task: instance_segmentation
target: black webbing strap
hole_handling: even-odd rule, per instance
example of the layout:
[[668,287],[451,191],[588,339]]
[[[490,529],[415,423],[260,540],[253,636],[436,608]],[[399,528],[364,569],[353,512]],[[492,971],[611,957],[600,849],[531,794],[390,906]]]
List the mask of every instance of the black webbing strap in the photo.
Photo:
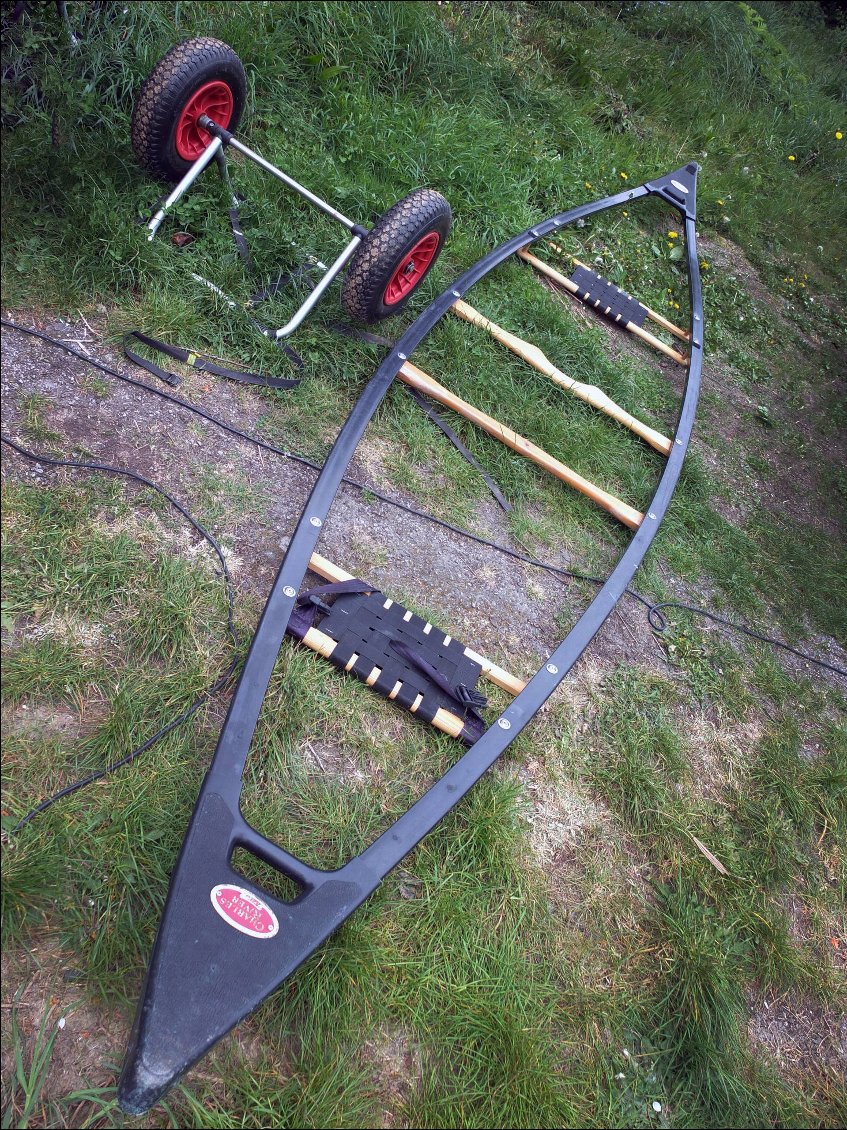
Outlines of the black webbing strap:
[[394,343],[390,340],[380,335],[367,331],[359,329],[343,322],[333,323],[331,327],[334,331],[349,338],[371,344],[379,345],[391,349]]
[[132,338],[154,351],[166,355],[189,365],[199,371],[233,380],[240,383],[281,390],[293,389],[300,384],[300,380],[270,377],[259,374],[234,370],[184,348],[167,344],[136,330],[126,334],[123,342],[124,354],[133,362],[160,379],[175,387],[181,383],[181,379],[130,349],[128,343]]
[[587,304],[615,322],[642,326],[646,317],[646,310],[637,300],[610,281],[584,266],[577,266],[570,278],[577,288],[578,297]]
[[356,578],[342,582],[335,582],[309,590],[299,596],[286,629],[288,633],[302,640],[308,630],[312,627],[319,611],[325,615],[331,613],[331,608],[321,599],[328,595],[351,594],[371,594],[375,589]]
[[182,382],[180,377],[160,367],[153,362],[142,357],[129,348],[128,341],[132,338],[136,338],[144,344],[150,344],[151,340],[137,331],[132,331],[124,336],[123,347],[125,356],[136,364],[173,387],[178,387]]
[[458,436],[428,402],[422,393],[406,385],[406,390],[428,418],[440,429],[470,465],[474,467],[483,478],[492,495],[504,511],[511,512],[513,508],[501,491],[496,483],[480,464]]
[[[494,480],[485,470],[458,436],[421,393],[409,386],[404,386],[409,394],[429,419],[438,427],[464,458],[482,477],[496,501],[507,512],[512,512],[512,507]],[[332,328],[343,335],[372,344],[382,345],[390,348],[393,344],[391,341],[371,332],[359,330],[344,323],[335,323]]]
[[289,272],[282,272],[276,280],[260,291],[251,296],[247,303],[248,307],[252,308],[267,300],[275,295],[293,282],[302,279],[310,290],[315,288],[315,284],[308,274],[315,269],[311,264],[304,264]]
[[479,713],[477,708],[483,708],[488,705],[486,697],[472,687],[468,687],[464,684],[455,685],[445,678],[438,669],[416,650],[400,640],[392,639],[390,648],[409,664],[425,675],[451,699],[459,705],[468,715],[472,716],[484,725],[484,720]]
[[234,243],[247,272],[253,276],[257,273],[242,227],[239,205],[245,201],[233,188],[229,174],[226,158],[222,148],[215,154],[216,163],[220,176],[230,196],[232,205],[228,211],[229,222]]
[[[465,646],[359,579],[327,584],[301,594],[285,631],[303,641],[320,614],[319,631],[337,642],[328,658],[334,665],[365,682],[377,692],[408,711],[417,702],[415,716],[431,723],[441,708],[461,717],[466,725],[461,738],[473,743],[487,727],[479,712],[488,702],[475,687],[482,668],[465,654]],[[332,606],[325,603],[325,596],[335,596]],[[373,673],[377,667],[380,673],[374,680]]]
[[257,273],[241,224],[240,212],[237,204],[233,202],[233,207],[229,208],[228,213],[233,240],[244,265],[250,275],[256,275]]

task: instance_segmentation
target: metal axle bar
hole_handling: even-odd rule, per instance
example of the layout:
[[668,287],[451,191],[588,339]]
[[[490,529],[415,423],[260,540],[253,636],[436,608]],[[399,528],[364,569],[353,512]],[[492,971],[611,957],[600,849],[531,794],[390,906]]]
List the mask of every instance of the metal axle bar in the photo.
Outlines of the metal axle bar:
[[317,207],[350,231],[359,226],[299,183],[236,139],[232,137],[228,142],[234,149],[250,159]]
[[275,331],[269,331],[269,335],[279,340],[295,331],[319,301],[336,276],[341,272],[361,242],[360,237],[354,236],[341,253],[325,272],[322,277],[287,324]]

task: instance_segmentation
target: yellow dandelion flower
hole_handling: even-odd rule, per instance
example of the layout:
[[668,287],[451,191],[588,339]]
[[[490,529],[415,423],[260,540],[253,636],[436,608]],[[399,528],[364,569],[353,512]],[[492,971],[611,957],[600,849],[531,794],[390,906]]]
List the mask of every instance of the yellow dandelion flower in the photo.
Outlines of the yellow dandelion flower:
[[586,181],[584,183],[585,188],[590,190],[591,188],[592,190],[592,185],[590,182]]
[[622,171],[619,175],[621,179],[626,180],[628,179],[628,175],[627,173]]
[[678,238],[678,233],[675,231],[669,231],[668,234],[668,238],[670,239],[674,239]]
[[793,154],[788,156],[788,161],[793,162],[797,159],[796,158]]
[[835,135],[836,140],[842,140],[843,136],[842,132],[840,131],[836,131],[834,137]]
[[706,260],[700,262],[701,269],[705,270],[709,269],[709,264]]
[[721,207],[725,206],[725,204],[724,200],[720,199],[719,199],[715,202]]
[[624,217],[628,217],[629,213],[627,212],[629,211],[623,210],[622,214]]
[[678,310],[680,307],[678,302],[674,302],[673,305],[675,307],[673,308]]

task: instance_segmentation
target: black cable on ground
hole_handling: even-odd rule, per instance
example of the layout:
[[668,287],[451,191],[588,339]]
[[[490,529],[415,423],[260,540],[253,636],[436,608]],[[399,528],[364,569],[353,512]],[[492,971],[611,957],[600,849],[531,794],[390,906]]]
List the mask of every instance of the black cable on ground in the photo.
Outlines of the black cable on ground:
[[644,603],[648,609],[647,618],[652,628],[659,633],[664,632],[668,626],[668,621],[660,610],[666,608],[675,608],[710,620],[729,629],[788,652],[800,658],[847,679],[847,670],[810,655],[778,640],[764,635],[743,625],[735,623],[707,610],[683,603],[670,601],[651,603],[629,588],[626,592]]
[[[72,461],[35,454],[7,437],[0,435],[0,442],[32,461],[49,465],[122,476],[138,482],[162,495],[194,528],[210,545],[220,561],[227,597],[227,631],[237,652],[240,642],[234,619],[234,585],[222,548],[214,537],[183,505],[164,489],[136,472],[100,463]],[[13,832],[19,831],[37,815],[62,798],[130,763],[170,732],[192,717],[198,709],[218,693],[227,683],[240,661],[237,654],[216,680],[201,693],[182,714],[168,723],[147,740],[120,759],[69,785],[42,801],[28,812],[13,828]]]
[[[0,324],[41,339],[69,353],[84,362],[132,386],[143,389],[190,411],[232,434],[263,449],[319,472],[320,464],[303,456],[286,450],[223,421],[205,410],[169,392],[137,380],[36,329],[22,326],[8,319],[0,318]],[[459,536],[502,553],[518,561],[568,579],[575,579],[598,585],[604,584],[606,579],[583,574],[537,560],[529,555],[482,537],[392,497],[372,487],[368,487],[347,476],[341,482],[361,492],[365,492],[398,509],[439,526]],[[812,664],[847,679],[847,670],[703,609],[677,602],[653,602],[628,587],[625,594],[639,601],[648,611],[648,622],[655,631],[661,633],[667,630],[668,622],[660,610],[673,607],[710,620],[727,628],[786,651]]]

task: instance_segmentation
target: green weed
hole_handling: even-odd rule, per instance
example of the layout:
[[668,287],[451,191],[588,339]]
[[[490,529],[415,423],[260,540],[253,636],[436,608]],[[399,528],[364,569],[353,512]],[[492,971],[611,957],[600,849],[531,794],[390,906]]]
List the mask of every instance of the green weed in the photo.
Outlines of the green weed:
[[2,1115],[2,1130],[12,1127],[27,1130],[34,1116],[40,1118],[39,1110],[42,1099],[42,1093],[59,1030],[51,1008],[46,1006],[28,1055],[24,1048],[24,1041],[20,1028],[16,1009],[12,1010],[10,1023],[14,1060],[14,1077],[10,1095]]

